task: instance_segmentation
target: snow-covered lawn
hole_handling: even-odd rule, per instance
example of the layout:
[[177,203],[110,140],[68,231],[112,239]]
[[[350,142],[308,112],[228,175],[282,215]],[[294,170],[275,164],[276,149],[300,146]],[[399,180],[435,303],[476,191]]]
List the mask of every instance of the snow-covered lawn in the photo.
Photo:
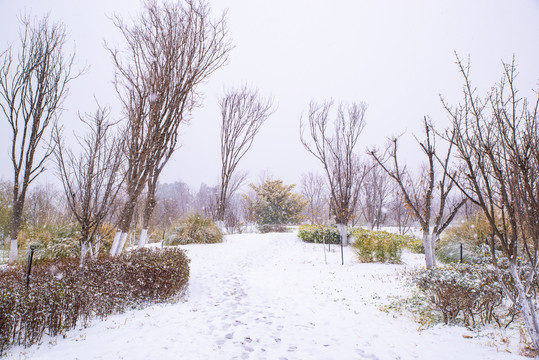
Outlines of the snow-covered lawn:
[[158,305],[113,316],[102,322],[95,319],[91,327],[69,331],[64,338],[50,339],[29,348],[15,347],[10,350],[7,359],[227,359],[486,359],[524,359],[518,355],[518,335],[493,330],[476,333],[461,327],[440,325],[418,332],[419,325],[406,316],[380,311],[380,307],[408,291],[400,274],[406,267],[421,266],[423,261],[420,255],[404,254],[405,265],[360,264],[355,260],[352,249],[345,249],[343,267],[339,247],[333,247],[326,266],[322,246],[302,243],[294,233],[279,234],[247,234],[226,236],[224,244],[184,246],[192,260],[189,290],[184,300],[174,304]]

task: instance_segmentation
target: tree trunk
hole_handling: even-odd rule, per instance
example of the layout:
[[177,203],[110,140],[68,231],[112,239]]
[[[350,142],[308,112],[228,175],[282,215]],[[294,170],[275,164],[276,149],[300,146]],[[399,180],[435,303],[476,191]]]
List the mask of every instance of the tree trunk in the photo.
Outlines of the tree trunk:
[[520,311],[533,346],[536,353],[539,349],[539,323],[534,305],[531,297],[528,296],[520,278],[520,276],[515,264],[514,261],[510,261],[509,268],[509,272],[513,280],[518,295],[517,300]]
[[94,247],[92,250],[92,258],[95,260],[97,260],[101,246],[102,239],[101,236],[97,236],[95,241],[94,243]]
[[84,267],[86,256],[88,252],[91,248],[91,245],[84,241],[81,241],[81,259],[80,266],[81,268]]
[[115,256],[114,254],[116,253],[121,235],[122,231],[119,229],[117,229],[113,242],[111,246],[110,253],[111,256]]
[[122,253],[127,237],[128,233],[126,232],[120,232],[117,243],[117,247],[114,249],[112,249],[111,247],[111,256],[118,256]]
[[347,226],[344,224],[337,224],[337,227],[341,237],[343,246],[347,246],[349,244],[348,241]]
[[120,228],[115,237],[110,253],[111,256],[116,256],[120,255],[123,249],[131,223],[135,207],[136,204],[133,196],[129,196],[129,200],[124,206],[122,210],[122,217],[120,223]]
[[148,236],[147,237],[148,232],[148,228],[143,228],[141,232],[141,233],[138,244],[138,248],[142,248],[146,245]]
[[142,226],[142,230],[140,238],[139,237],[138,247],[141,248],[145,246],[147,242],[147,236],[149,225],[152,215],[157,203],[155,194],[156,192],[157,183],[154,180],[156,179],[150,179],[148,183],[148,193],[146,199],[144,210]]
[[435,242],[436,234],[429,234],[429,230],[424,230],[423,233],[423,242],[425,253],[426,268],[429,269],[436,267],[435,250],[434,246]]
[[20,224],[22,216],[22,207],[18,199],[17,195],[14,195],[15,198],[13,203],[14,207],[11,220],[11,235],[10,250],[8,264],[12,264],[16,262],[18,258],[18,233],[20,228]]

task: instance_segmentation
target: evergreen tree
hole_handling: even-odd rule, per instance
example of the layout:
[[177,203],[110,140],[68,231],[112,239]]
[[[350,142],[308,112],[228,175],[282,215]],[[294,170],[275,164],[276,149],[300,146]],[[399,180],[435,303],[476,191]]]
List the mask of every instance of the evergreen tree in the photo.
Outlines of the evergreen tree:
[[[250,196],[244,195],[247,205],[248,217],[259,225],[262,229],[266,229],[267,225],[278,226],[300,223],[301,219],[301,214],[308,201],[304,199],[301,195],[293,193],[291,191],[296,185],[284,185],[282,180],[267,180],[259,186],[252,184],[249,185],[255,192]],[[272,226],[270,231],[275,230]]]

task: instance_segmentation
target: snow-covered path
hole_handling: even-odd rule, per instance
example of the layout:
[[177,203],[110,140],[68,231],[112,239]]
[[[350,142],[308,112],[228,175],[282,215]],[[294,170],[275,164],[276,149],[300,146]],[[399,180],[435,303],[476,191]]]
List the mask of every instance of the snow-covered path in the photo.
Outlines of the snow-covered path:
[[[381,312],[380,305],[389,303],[388,296],[405,292],[398,275],[405,265],[360,264],[355,261],[351,249],[345,249],[345,266],[341,265],[340,251],[328,253],[328,265],[324,264],[322,246],[301,243],[293,233],[279,234],[251,234],[227,236],[224,244],[185,246],[192,261],[189,291],[184,301],[174,304],[154,306],[111,317],[103,322],[95,321],[92,327],[69,331],[65,337],[28,348],[14,347],[7,357],[12,359],[269,359],[523,359],[511,353],[488,336],[479,336],[459,327],[438,326],[421,332],[417,332],[418,325],[407,318]],[[418,258],[407,256],[408,263],[418,262]],[[517,345],[513,342],[509,348],[514,352]]]

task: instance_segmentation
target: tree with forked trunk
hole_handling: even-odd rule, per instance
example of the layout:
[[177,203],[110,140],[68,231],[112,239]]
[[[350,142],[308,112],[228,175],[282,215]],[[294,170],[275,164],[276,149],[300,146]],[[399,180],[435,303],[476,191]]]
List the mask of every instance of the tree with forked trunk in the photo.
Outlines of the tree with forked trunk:
[[186,121],[191,111],[199,102],[198,85],[226,63],[231,46],[227,36],[227,30],[224,15],[214,20],[210,18],[209,5],[202,0],[187,0],[180,2],[158,2],[154,0],[144,1],[144,10],[132,26],[115,17],[114,23],[125,38],[126,47],[124,52],[109,48],[116,69],[115,84],[127,118],[126,144],[127,174],[125,182],[126,199],[120,215],[120,224],[110,253],[115,256],[121,253],[130,228],[136,203],[143,190],[147,187],[147,195],[139,246],[146,244],[149,222],[156,203],[156,190],[160,174],[177,147],[178,129],[181,123]]
[[61,180],[69,209],[80,227],[81,266],[84,266],[86,256],[89,250],[97,258],[101,244],[101,229],[103,222],[110,213],[122,182],[124,173],[121,168],[123,160],[121,155],[123,143],[120,136],[111,135],[113,124],[107,121],[108,110],[103,108],[99,107],[93,115],[88,115],[79,118],[89,129],[89,133],[82,137],[76,137],[81,150],[78,155],[64,145],[60,129],[56,126],[53,135],[53,140],[56,145],[55,152],[58,174]]
[[[450,159],[452,148],[450,144],[444,158],[439,159],[437,155],[436,142],[436,134],[432,124],[425,116],[424,121],[425,137],[423,141],[416,139],[422,151],[427,157],[427,167],[421,174],[420,179],[413,179],[409,172],[399,164],[398,151],[398,137],[391,138],[385,153],[381,155],[378,150],[369,150],[372,157],[386,173],[390,177],[396,182],[410,211],[419,222],[423,233],[423,242],[425,253],[426,267],[429,269],[436,266],[435,245],[441,234],[451,222],[460,208],[464,205],[466,199],[452,199],[450,195],[455,186],[454,177],[455,171],[450,169]],[[437,209],[433,202],[436,196]]]
[[15,262],[18,257],[18,236],[28,187],[45,169],[44,164],[53,152],[53,147],[49,142],[51,125],[55,124],[61,110],[61,105],[68,92],[68,83],[73,79],[72,70],[74,55],[64,56],[64,46],[66,42],[66,29],[62,23],[53,23],[46,17],[40,20],[31,20],[28,16],[21,19],[22,26],[20,50],[16,59],[13,58],[12,47],[0,55],[0,107],[12,130],[10,154],[14,171],[13,186],[11,226],[9,264]]
[[[359,198],[361,185],[370,168],[360,162],[356,149],[360,135],[365,125],[365,114],[367,106],[363,103],[353,103],[347,106],[338,105],[336,117],[331,130],[330,111],[333,105],[333,101],[326,101],[321,104],[311,101],[309,108],[307,125],[300,121],[300,138],[305,148],[322,163],[329,187],[330,199],[330,207],[343,241],[343,245],[348,245],[347,228],[348,224],[354,217]],[[304,133],[306,127],[309,132],[310,140]]]
[[[446,138],[455,148],[461,166],[453,178],[457,185],[470,201],[482,211],[489,223],[491,233],[486,239],[490,245],[492,261],[505,294],[510,298],[519,310],[536,353],[539,353],[539,320],[536,308],[536,290],[538,285],[539,241],[539,96],[533,103],[521,97],[516,86],[517,73],[514,57],[512,63],[503,63],[503,78],[483,97],[478,96],[470,80],[470,65],[463,63],[457,54],[457,64],[464,81],[462,102],[456,106],[451,106],[442,98],[443,104],[453,124],[447,132]],[[503,276],[499,270],[502,258],[510,277]]]

